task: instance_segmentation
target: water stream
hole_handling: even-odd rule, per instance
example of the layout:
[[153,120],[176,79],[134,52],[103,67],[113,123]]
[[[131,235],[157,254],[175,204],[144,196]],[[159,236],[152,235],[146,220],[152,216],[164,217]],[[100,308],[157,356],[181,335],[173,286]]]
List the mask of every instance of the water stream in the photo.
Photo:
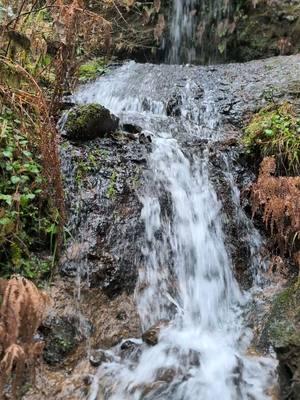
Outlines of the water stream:
[[[226,245],[222,215],[222,206],[210,177],[208,146],[223,137],[223,128],[218,112],[213,83],[202,73],[200,88],[195,79],[184,78],[184,72],[174,65],[168,73],[171,79],[166,82],[166,71],[164,67],[136,64],[131,62],[119,68],[95,82],[80,89],[75,96],[75,100],[80,103],[96,102],[104,105],[120,117],[121,122],[137,123],[152,139],[152,148],[144,175],[144,184],[138,195],[143,206],[141,216],[144,225],[143,256],[144,264],[140,267],[135,296],[143,332],[163,319],[158,345],[152,347],[142,343],[140,339],[131,339],[136,349],[126,358],[120,357],[121,343],[110,351],[111,361],[102,365],[95,376],[89,399],[122,400],[217,400],[263,400],[272,399],[268,392],[274,383],[275,363],[273,359],[250,355],[249,348],[253,334],[247,326],[247,305],[251,297],[250,293],[243,293],[234,277],[232,260]],[[228,170],[227,179],[232,190],[232,201],[238,203],[238,191]],[[206,145],[191,152],[186,143],[194,140],[205,140]],[[170,73],[183,74],[182,84],[176,88],[176,97]],[[249,241],[255,255],[259,236],[249,234]],[[253,270],[258,273],[256,264]],[[173,112],[169,111],[173,103]]]

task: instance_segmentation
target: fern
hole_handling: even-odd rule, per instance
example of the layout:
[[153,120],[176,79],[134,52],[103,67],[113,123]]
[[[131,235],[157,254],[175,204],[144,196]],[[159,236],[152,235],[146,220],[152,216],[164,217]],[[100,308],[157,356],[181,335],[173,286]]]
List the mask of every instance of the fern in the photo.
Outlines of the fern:
[[263,212],[263,219],[265,224],[270,230],[282,253],[286,252],[290,246],[290,252],[294,254],[295,262],[299,263],[299,254],[298,250],[300,235],[300,176],[290,177],[274,176],[276,169],[276,162],[274,157],[265,157],[261,163],[259,176],[257,182],[253,184],[251,193],[252,199],[252,204],[253,216],[261,209]]
[[43,346],[42,342],[34,342],[34,336],[43,319],[50,304],[50,300],[47,294],[38,290],[34,284],[28,280],[18,276],[14,276],[8,281],[0,280],[0,292],[3,298],[0,310],[0,344],[1,348],[0,359],[0,398],[4,398],[4,387],[11,379],[12,387],[12,397],[17,400],[26,366],[33,372],[37,358],[41,353]]

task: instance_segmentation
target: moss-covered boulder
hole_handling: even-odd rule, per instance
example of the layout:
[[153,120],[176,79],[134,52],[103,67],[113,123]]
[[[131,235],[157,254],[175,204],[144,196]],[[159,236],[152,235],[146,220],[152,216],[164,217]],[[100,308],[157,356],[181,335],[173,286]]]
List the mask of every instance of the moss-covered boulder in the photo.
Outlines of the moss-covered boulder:
[[282,399],[286,399],[293,400],[300,399],[300,278],[276,297],[274,302],[267,328],[269,339],[275,349],[279,363],[278,369]]
[[115,132],[118,128],[119,124],[119,119],[103,106],[98,104],[90,104],[88,105],[78,106],[74,108],[68,113],[66,121],[64,125],[64,136],[71,140],[82,141],[94,139],[98,137],[102,137],[107,134]]

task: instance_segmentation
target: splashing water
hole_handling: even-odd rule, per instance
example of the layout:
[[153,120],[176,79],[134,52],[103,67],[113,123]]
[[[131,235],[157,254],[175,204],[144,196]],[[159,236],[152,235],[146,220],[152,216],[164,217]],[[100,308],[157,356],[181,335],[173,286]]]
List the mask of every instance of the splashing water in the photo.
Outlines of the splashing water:
[[[204,91],[200,108],[194,95],[196,86],[188,79],[180,90],[181,96],[180,117],[168,117],[166,112],[168,88],[163,88],[157,67],[129,63],[93,84],[87,86],[78,92],[74,99],[78,102],[97,102],[103,104],[119,115],[122,121],[138,121],[144,129],[152,132],[152,149],[144,176],[145,181],[140,197],[143,207],[141,217],[146,228],[143,248],[144,264],[140,269],[135,295],[143,331],[159,321],[164,320],[157,346],[150,347],[138,340],[133,340],[138,350],[125,359],[120,357],[120,344],[113,349],[114,361],[100,366],[94,381],[89,399],[94,400],[100,393],[100,398],[112,400],[168,400],[217,400],[266,400],[272,398],[266,393],[274,382],[275,363],[273,359],[249,355],[248,350],[252,337],[251,330],[245,327],[244,310],[249,295],[242,294],[233,275],[233,265],[225,245],[221,214],[222,205],[218,199],[209,175],[209,160],[207,147],[193,155],[184,145],[190,137],[203,137],[213,141],[221,135],[218,125],[219,119],[212,92],[203,76]],[[233,179],[229,176],[228,180],[233,187]]]

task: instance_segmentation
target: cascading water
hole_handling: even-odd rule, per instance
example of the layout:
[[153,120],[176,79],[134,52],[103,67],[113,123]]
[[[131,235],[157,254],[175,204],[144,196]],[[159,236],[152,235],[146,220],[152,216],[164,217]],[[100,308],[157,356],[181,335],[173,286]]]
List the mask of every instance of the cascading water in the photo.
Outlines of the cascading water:
[[171,15],[171,20],[169,34],[167,57],[167,61],[172,64],[189,63],[204,64],[226,60],[226,52],[227,36],[232,34],[235,28],[235,25],[232,17],[233,13],[233,0],[173,0]]
[[[152,149],[144,176],[144,186],[139,194],[143,207],[141,216],[145,229],[144,244],[142,250],[144,262],[140,267],[135,296],[143,331],[162,320],[158,344],[151,347],[136,339],[131,340],[138,349],[126,358],[120,356],[122,343],[110,351],[113,360],[102,365],[96,374],[89,399],[124,400],[168,400],[217,400],[266,400],[271,398],[268,391],[274,383],[275,362],[271,359],[250,355],[248,351],[252,337],[251,330],[246,328],[245,311],[249,295],[241,293],[233,274],[233,265],[225,243],[221,213],[222,207],[210,178],[208,145],[222,138],[222,130],[211,84],[205,73],[201,74],[201,88],[195,83],[195,79],[186,79],[183,70],[174,66],[145,66],[129,63],[82,89],[74,96],[78,103],[99,102],[120,116],[122,122],[136,122],[152,137]],[[177,87],[176,107],[170,112],[170,96],[173,90],[171,80],[172,74],[182,75],[182,84]],[[196,152],[189,152],[188,141],[205,139],[207,144]],[[233,178],[229,176],[228,180],[233,186]],[[170,78],[167,83],[164,79],[166,75]]]

